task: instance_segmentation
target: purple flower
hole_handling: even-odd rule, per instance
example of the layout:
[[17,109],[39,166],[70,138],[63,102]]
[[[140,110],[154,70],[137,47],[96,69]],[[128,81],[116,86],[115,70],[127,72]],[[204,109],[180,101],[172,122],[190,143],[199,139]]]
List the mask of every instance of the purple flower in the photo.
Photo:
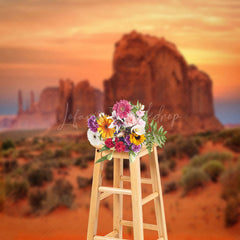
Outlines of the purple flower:
[[88,127],[89,127],[91,131],[96,132],[97,132],[97,129],[99,126],[96,120],[96,118],[93,114],[88,120]]
[[141,145],[137,145],[133,144],[132,146],[132,150],[135,152],[139,152],[141,148]]
[[125,145],[125,149],[124,152],[129,152],[130,151],[129,146]]
[[128,134],[125,138],[125,142],[129,147],[131,145],[130,136]]

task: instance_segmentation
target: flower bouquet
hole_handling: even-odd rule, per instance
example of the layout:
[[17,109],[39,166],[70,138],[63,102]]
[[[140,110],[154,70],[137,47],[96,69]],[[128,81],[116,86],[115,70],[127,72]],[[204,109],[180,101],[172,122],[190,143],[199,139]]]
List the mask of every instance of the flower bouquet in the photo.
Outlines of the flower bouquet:
[[155,142],[161,147],[165,144],[166,140],[166,136],[167,131],[164,131],[163,127],[157,128],[157,124],[153,119],[149,125],[148,120],[148,112],[144,110],[144,105],[143,105],[137,101],[137,104],[135,105],[130,102],[126,100],[121,100],[115,103],[112,109],[112,115],[110,116],[100,113],[98,117],[93,114],[88,120],[88,126],[89,128],[87,132],[88,140],[94,147],[101,146],[100,152],[110,150],[110,153],[106,155],[99,159],[96,163],[106,160],[111,160],[113,156],[113,151],[122,152],[128,152],[129,156],[130,162],[134,161],[141,149],[144,144],[148,150],[149,155]]

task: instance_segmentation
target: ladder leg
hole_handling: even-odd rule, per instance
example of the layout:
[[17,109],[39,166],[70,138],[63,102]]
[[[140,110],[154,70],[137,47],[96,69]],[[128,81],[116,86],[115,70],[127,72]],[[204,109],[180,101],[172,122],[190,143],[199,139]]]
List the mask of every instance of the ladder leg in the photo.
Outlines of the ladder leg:
[[151,152],[150,161],[150,173],[151,171],[152,184],[153,192],[158,192],[159,194],[159,196],[158,197],[154,199],[155,210],[156,218],[158,229],[158,235],[159,239],[162,238],[165,240],[169,239],[168,238],[167,236],[166,223],[164,210],[163,199],[161,183],[159,168],[158,160],[157,149],[155,145],[152,154]]
[[[120,222],[122,219],[123,198],[123,195],[121,194],[113,194],[113,230],[116,230],[118,239],[119,238],[122,238],[122,226],[120,223]],[[123,174],[123,159],[113,159],[114,163],[113,162],[114,166],[113,183],[113,187],[116,188],[123,188],[123,180],[122,182],[121,177]]]
[[134,240],[144,240],[143,231],[143,222],[142,203],[142,199],[141,180],[140,163],[140,159],[138,156],[133,163],[130,163],[131,186],[132,194],[132,201],[133,221]]
[[[88,225],[87,240],[93,240],[95,235],[96,235],[97,231],[98,218],[99,206],[100,199],[99,198],[99,193],[98,189],[101,184],[102,179],[101,176],[102,171],[103,167],[103,162],[99,162],[101,163],[94,164],[93,175],[92,187],[91,198],[89,216]],[[96,150],[95,153],[95,162],[99,159],[100,159],[102,154]]]

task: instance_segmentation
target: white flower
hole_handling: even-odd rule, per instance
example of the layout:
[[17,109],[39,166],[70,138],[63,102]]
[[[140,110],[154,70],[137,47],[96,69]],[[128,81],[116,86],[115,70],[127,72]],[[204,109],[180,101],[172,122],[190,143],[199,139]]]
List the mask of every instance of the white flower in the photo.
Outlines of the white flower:
[[138,117],[143,117],[145,113],[145,111],[140,110],[139,109],[136,113]]
[[99,112],[99,118],[104,116],[105,115],[102,111],[100,114]]
[[137,120],[137,125],[139,125],[145,128],[146,123],[143,119],[139,118]]
[[103,141],[100,140],[100,136],[99,132],[94,132],[89,129],[88,128],[87,135],[88,139],[91,145],[96,146],[103,144]]
[[129,127],[135,125],[137,122],[137,120],[134,114],[132,112],[128,114],[126,119],[124,123],[124,126]]
[[132,127],[131,132],[135,131],[134,132],[138,135],[142,135],[145,134],[145,127],[141,125],[134,125],[136,126]]

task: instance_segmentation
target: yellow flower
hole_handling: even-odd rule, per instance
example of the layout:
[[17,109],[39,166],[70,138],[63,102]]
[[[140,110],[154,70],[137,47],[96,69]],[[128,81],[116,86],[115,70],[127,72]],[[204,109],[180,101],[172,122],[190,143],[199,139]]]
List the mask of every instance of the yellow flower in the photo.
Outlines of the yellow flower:
[[97,130],[98,130],[101,135],[102,138],[112,138],[115,131],[115,128],[109,128],[110,124],[114,121],[112,119],[108,119],[106,115],[105,115],[101,117],[97,120],[97,122],[99,126]]
[[144,134],[140,135],[135,134],[137,133],[133,133],[131,134],[130,135],[130,142],[136,145],[141,145],[139,144],[143,143],[146,138],[145,138]]

